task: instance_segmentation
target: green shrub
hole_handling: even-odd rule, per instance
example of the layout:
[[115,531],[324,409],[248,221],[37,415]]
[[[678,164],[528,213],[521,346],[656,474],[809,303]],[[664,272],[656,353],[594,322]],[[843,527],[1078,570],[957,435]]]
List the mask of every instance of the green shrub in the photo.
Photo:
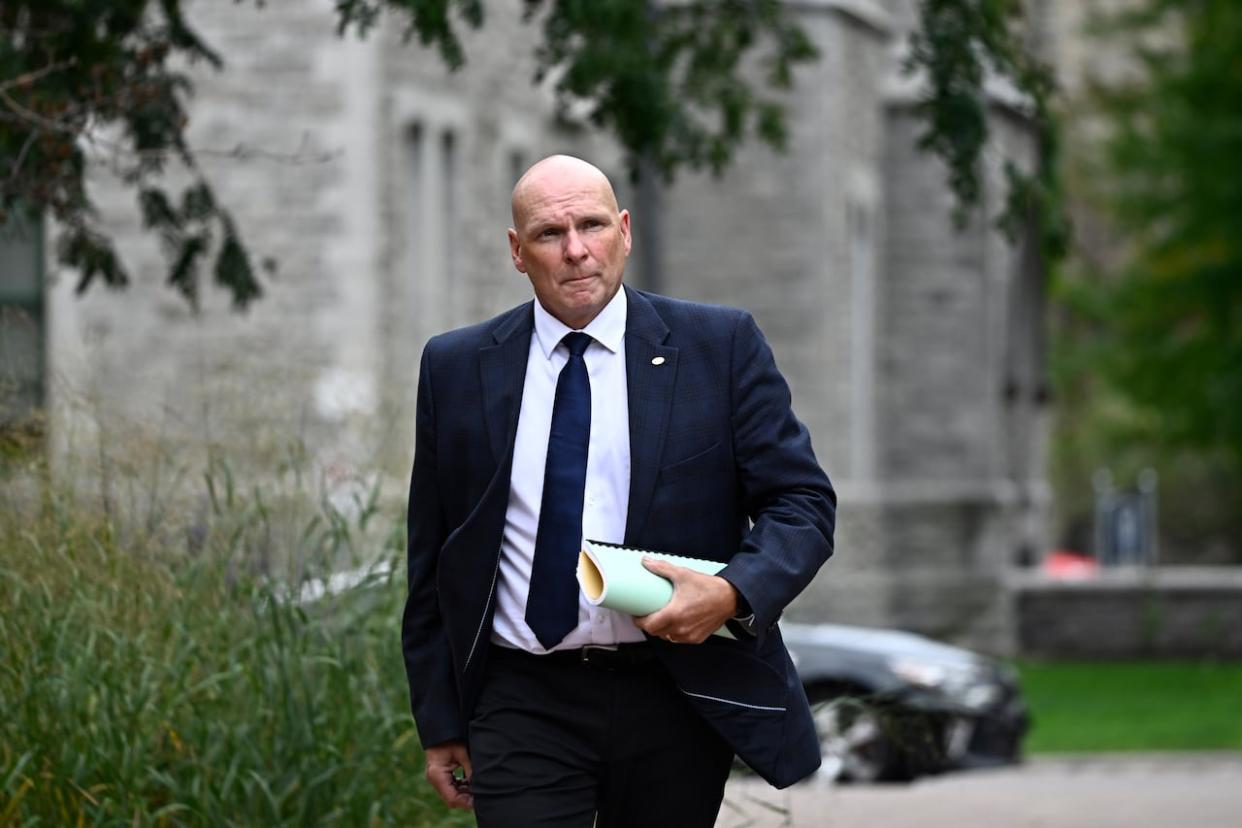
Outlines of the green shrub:
[[[422,777],[422,757],[408,707],[399,643],[399,612],[404,590],[403,566],[363,588],[301,608],[238,551],[252,521],[225,518],[257,514],[253,502],[214,508],[206,532],[209,541],[188,552],[184,545],[118,528],[122,516],[93,515],[45,492],[20,507],[7,498],[0,501],[0,825],[470,825],[468,815],[446,813]],[[341,514],[324,516],[321,508],[302,534],[303,542],[319,548],[324,525],[340,536]],[[400,528],[384,544],[384,556],[399,559]],[[373,508],[358,520],[375,518]]]

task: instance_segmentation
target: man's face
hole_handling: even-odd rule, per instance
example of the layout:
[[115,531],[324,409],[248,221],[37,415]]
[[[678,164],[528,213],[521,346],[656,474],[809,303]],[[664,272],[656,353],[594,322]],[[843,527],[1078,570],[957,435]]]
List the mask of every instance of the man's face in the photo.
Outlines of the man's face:
[[621,283],[626,258],[631,248],[629,211],[619,211],[609,183],[596,171],[552,165],[532,176],[515,195],[514,214],[516,227],[509,230],[511,253],[516,269],[528,275],[538,301],[549,313],[573,329],[585,327],[615,295]]

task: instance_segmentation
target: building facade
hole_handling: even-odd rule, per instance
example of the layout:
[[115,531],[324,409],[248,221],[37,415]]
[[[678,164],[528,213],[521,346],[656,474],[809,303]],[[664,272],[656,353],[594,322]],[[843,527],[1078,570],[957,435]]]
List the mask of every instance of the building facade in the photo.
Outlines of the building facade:
[[899,71],[914,0],[820,0],[791,3],[822,54],[819,62],[802,68],[788,100],[790,139],[786,155],[748,145],[723,177],[688,175],[637,204],[617,147],[607,137],[558,122],[550,88],[532,84],[538,26],[522,21],[519,4],[490,3],[484,29],[462,32],[468,66],[456,74],[389,24],[365,38],[338,38],[328,0],[271,0],[262,8],[193,2],[190,18],[226,61],[224,72],[200,71],[189,133],[222,203],[232,209],[254,256],[279,262],[262,299],[239,315],[220,291],[205,290],[198,315],[162,284],[164,263],[126,193],[100,169],[92,189],[136,279],[127,292],[73,295],[73,277],[48,264],[45,311],[51,431],[62,455],[103,440],[122,453],[153,435],[190,457],[225,449],[262,470],[296,443],[342,477],[358,470],[383,470],[394,498],[403,495],[412,449],[414,396],[421,345],[434,333],[490,316],[530,297],[528,283],[510,264],[505,236],[510,188],[527,164],[554,151],[591,158],[618,183],[620,200],[634,211],[635,252],[626,279],[676,296],[747,307],[766,333],[841,500],[837,555],[789,613],[794,618],[899,626],[1002,651],[1012,634],[1004,578],[1011,567],[1040,550],[1048,496],[1044,480],[1043,270],[1034,250],[1007,242],[990,227],[1003,195],[1002,156],[1032,165],[1034,150],[1019,107],[998,92],[985,168],[984,203],[961,232],[951,222],[952,201],[941,165],[916,149],[916,84]]

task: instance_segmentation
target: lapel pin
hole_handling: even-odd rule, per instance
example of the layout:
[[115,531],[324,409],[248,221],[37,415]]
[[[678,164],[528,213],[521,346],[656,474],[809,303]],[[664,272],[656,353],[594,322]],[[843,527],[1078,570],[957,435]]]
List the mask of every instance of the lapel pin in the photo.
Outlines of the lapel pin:
[[665,360],[664,356],[656,356],[651,360],[651,364],[657,366],[664,364]]

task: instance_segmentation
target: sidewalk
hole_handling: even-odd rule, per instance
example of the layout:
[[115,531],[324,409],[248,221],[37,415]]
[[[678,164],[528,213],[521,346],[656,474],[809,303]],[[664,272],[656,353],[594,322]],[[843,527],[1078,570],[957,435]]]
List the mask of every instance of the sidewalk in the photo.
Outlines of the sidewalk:
[[1037,758],[1017,767],[963,772],[925,779],[910,785],[834,786],[814,780],[784,791],[775,790],[754,777],[734,777],[728,785],[717,828],[985,828],[1164,828],[1170,826],[1201,828],[1235,828],[1242,824],[1242,753],[1206,753],[1057,755]]

